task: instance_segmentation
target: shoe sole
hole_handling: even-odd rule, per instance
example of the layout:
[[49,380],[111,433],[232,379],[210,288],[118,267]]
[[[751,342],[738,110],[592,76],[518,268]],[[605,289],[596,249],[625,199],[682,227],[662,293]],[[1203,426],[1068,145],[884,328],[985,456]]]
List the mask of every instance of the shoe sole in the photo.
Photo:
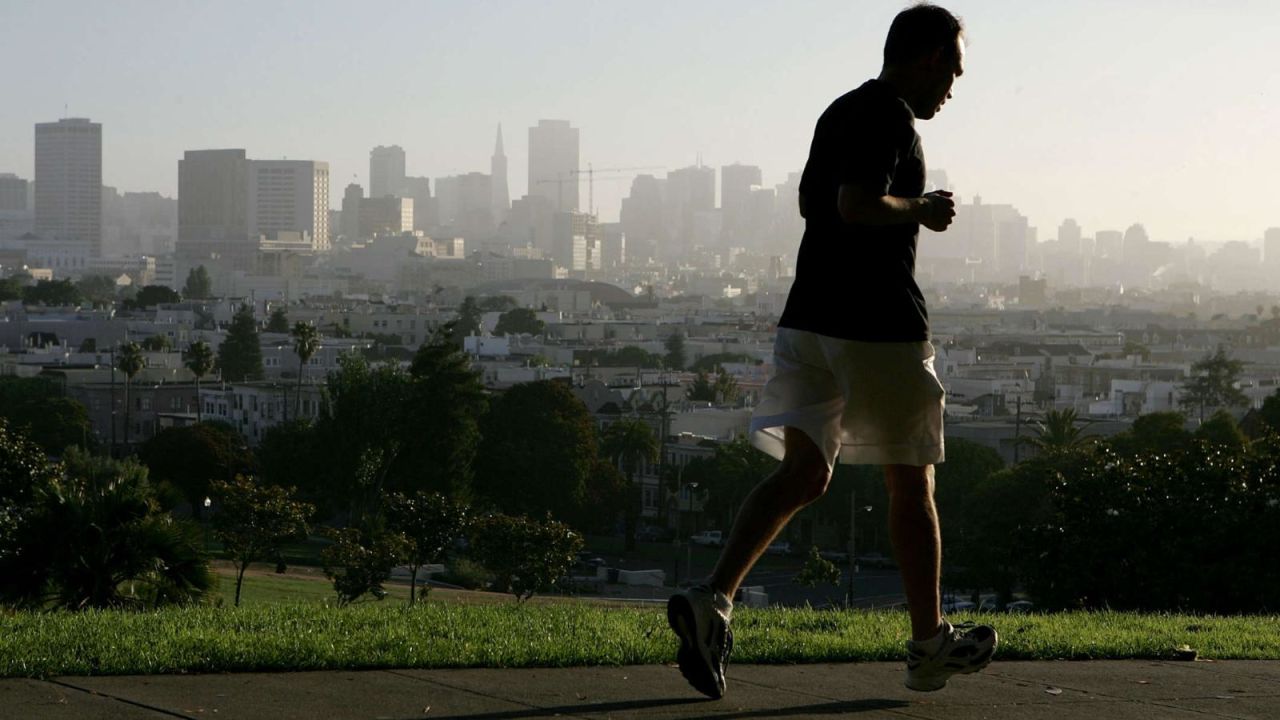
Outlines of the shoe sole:
[[677,663],[682,675],[694,689],[713,699],[720,699],[723,695],[712,669],[704,659],[697,648],[696,623],[693,608],[687,599],[679,594],[670,598],[667,605],[667,614],[668,624],[682,642],[677,654]]
[[909,673],[904,685],[908,689],[918,692],[934,692],[945,688],[949,679],[956,675],[960,675],[977,673],[989,666],[999,642],[998,634],[993,627],[992,632],[993,641],[991,648],[984,654],[975,660],[975,665],[963,669],[947,672],[935,678],[930,682],[924,682],[918,681],[913,685]]

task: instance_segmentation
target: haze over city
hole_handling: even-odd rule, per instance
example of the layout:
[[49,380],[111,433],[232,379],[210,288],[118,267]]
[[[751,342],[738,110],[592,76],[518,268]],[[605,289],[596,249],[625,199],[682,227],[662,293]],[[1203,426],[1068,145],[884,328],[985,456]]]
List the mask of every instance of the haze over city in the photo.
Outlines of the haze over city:
[[[406,150],[408,174],[437,177],[487,170],[496,126],[504,125],[512,199],[526,193],[527,129],[542,118],[566,118],[580,129],[582,166],[680,168],[700,160],[713,168],[738,162],[762,167],[765,187],[781,183],[804,164],[814,119],[831,99],[878,72],[884,29],[902,2],[648,3],[641,9],[598,3],[396,3],[366,13],[337,2],[177,4],[26,3],[7,0],[0,4],[0,37],[10,58],[30,58],[30,72],[11,72],[0,117],[0,171],[32,177],[31,125],[61,117],[86,117],[103,124],[103,183],[125,190],[177,195],[177,161],[188,148],[238,147],[261,159],[306,158],[330,163],[330,206],[338,209],[343,187],[352,180],[368,187],[368,148],[396,143]],[[1280,74],[1270,71],[1272,32],[1280,23],[1280,5],[1240,1],[1210,6],[1179,2],[986,2],[956,6],[968,28],[967,68],[943,114],[919,125],[930,167],[943,168],[960,195],[1014,205],[1048,238],[1063,218],[1074,217],[1087,232],[1142,223],[1153,240],[1256,241],[1279,221],[1265,193],[1280,161]],[[602,222],[616,221],[628,178],[598,179],[594,194]]]

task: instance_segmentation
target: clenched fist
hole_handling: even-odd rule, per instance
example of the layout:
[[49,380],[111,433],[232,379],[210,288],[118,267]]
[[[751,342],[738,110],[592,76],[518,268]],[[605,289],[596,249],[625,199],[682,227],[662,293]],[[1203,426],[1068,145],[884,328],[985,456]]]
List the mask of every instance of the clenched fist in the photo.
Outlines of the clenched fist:
[[952,192],[940,190],[925,194],[920,200],[924,201],[920,209],[920,223],[932,231],[939,232],[945,231],[952,222],[955,215],[955,205]]

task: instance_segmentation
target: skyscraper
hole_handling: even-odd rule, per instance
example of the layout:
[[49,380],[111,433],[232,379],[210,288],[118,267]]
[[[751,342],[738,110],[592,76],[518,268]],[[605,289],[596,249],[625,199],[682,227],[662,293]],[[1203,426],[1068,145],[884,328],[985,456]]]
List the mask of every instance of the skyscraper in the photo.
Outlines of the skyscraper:
[[256,238],[251,242],[248,231],[248,161],[244,149],[213,149],[209,150],[187,150],[178,164],[179,185],[178,196],[178,236],[175,250],[178,256],[191,261],[208,259],[216,256],[234,258],[232,265],[247,269],[256,251]]
[[363,189],[359,184],[351,183],[345,187],[341,210],[341,223],[340,234],[349,242],[359,239],[359,219],[361,202],[364,198]]
[[570,126],[569,120],[543,120],[535,127],[529,128],[528,194],[541,196],[549,200],[557,212],[577,211],[579,207],[578,177],[575,172],[579,169],[579,130]]
[[494,152],[491,161],[492,218],[495,223],[500,224],[505,218],[510,206],[510,201],[507,174],[507,159],[504,152],[501,124],[498,125]]
[[1280,226],[1266,229],[1263,239],[1263,262],[1268,268],[1275,269],[1280,269]]
[[300,160],[252,160],[249,167],[248,229],[250,237],[256,240],[260,236],[272,237],[279,232],[301,232],[310,236],[313,250],[326,251],[330,249],[330,236],[328,224],[329,167],[327,162]]
[[27,203],[28,181],[10,173],[0,173],[0,211],[14,211],[21,212],[27,210]]
[[66,118],[55,122],[35,124],[35,233],[45,239],[86,243],[92,256],[100,255],[102,227],[102,125],[83,118]]
[[745,240],[743,236],[747,229],[747,219],[753,188],[762,185],[762,171],[758,166],[735,164],[721,167],[721,207],[723,219],[723,233],[727,242],[731,244],[736,244]]
[[402,191],[405,179],[405,154],[403,149],[396,144],[391,146],[376,146],[370,153],[370,197],[376,198],[388,195],[399,195]]

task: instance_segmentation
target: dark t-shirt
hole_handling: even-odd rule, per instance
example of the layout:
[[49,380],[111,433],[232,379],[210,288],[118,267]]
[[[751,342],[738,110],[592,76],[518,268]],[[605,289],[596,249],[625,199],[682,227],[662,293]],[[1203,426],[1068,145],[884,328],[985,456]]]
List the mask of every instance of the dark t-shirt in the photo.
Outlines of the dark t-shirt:
[[911,109],[887,83],[874,79],[835,100],[819,118],[800,185],[806,208],[806,226],[798,254],[796,276],[779,325],[843,339],[879,342],[910,342],[930,339],[925,301],[913,277],[919,224],[911,223],[886,226],[851,225],[840,218],[837,205],[838,189],[843,184],[856,184],[871,192],[907,198],[921,197],[925,183],[925,162]]

